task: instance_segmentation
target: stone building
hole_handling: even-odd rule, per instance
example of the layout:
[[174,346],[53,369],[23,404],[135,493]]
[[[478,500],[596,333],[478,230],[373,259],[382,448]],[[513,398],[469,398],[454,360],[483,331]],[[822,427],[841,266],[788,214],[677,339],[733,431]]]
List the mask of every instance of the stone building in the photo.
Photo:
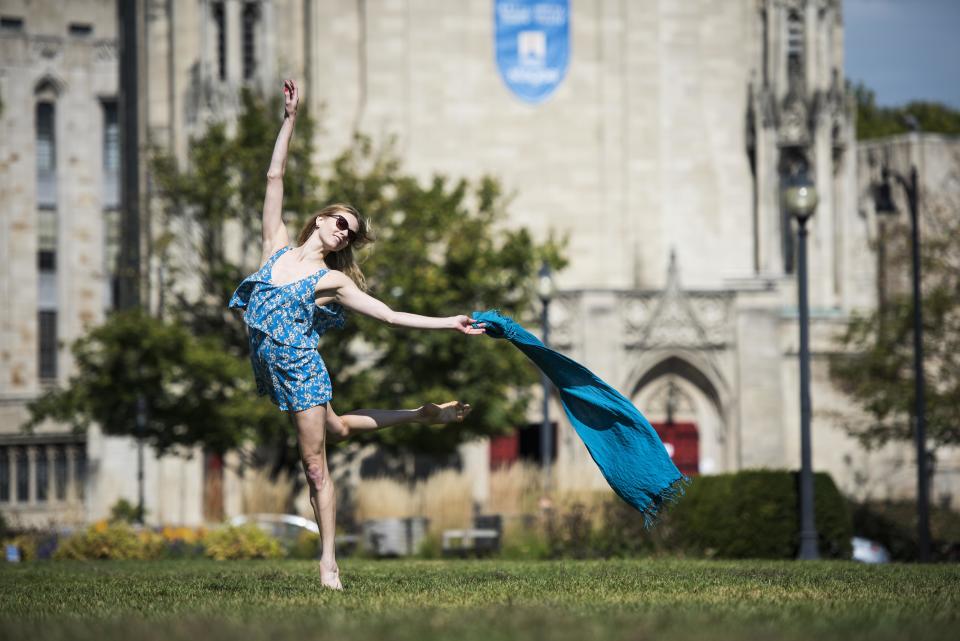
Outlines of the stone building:
[[[842,416],[856,411],[828,379],[826,358],[850,313],[875,306],[877,286],[867,172],[855,139],[851,100],[843,79],[843,20],[840,0],[558,1],[536,3],[418,0],[146,0],[142,6],[143,109],[145,139],[185,159],[189,138],[214,118],[230,118],[241,86],[276,92],[283,77],[298,78],[310,111],[321,114],[320,165],[342,150],[358,130],[379,139],[394,134],[406,167],[419,176],[495,174],[516,195],[507,225],[525,225],[540,239],[552,232],[569,235],[570,266],[556,277],[560,293],[552,306],[552,342],[633,399],[657,427],[690,472],[713,473],[755,467],[799,466],[798,334],[793,229],[780,197],[788,175],[805,171],[816,183],[821,201],[809,226],[814,464],[854,495],[903,496],[914,492],[909,445],[868,453],[840,430]],[[11,301],[3,317],[2,440],[11,487],[19,487],[23,459],[32,480],[46,474],[33,461],[34,443],[16,430],[26,401],[43,388],[44,312],[57,305],[57,340],[71,341],[109,305],[109,178],[110,102],[116,93],[114,2],[71,2],[69,15],[52,2],[4,2],[0,90],[4,103],[1,147],[5,270],[0,280]],[[202,521],[203,458],[147,460],[147,508],[155,520],[194,523]],[[134,446],[90,433],[86,441],[86,518],[99,518],[118,496],[135,496]],[[42,201],[42,104],[56,105],[58,207],[58,251],[66,253],[53,295],[40,256],[51,216]],[[486,442],[463,447],[464,466],[477,480],[476,498],[482,502],[491,453]],[[558,430],[558,464],[589,467],[587,452],[561,418]],[[934,479],[933,497],[955,501],[960,485],[956,453],[949,453]],[[553,77],[550,95],[524,96],[515,79]],[[228,515],[240,510],[236,478],[225,476],[224,509]],[[66,380],[69,354],[61,347],[55,379]],[[546,23],[550,40],[523,24],[527,19]],[[41,503],[30,479],[25,505]],[[507,68],[513,41],[521,70]],[[91,27],[85,36],[74,32],[74,19]],[[562,41],[562,57],[551,59],[556,37]],[[911,148],[932,150],[926,136]]]
[[[105,515],[120,496],[137,503],[137,446],[128,438],[104,437],[96,427],[82,437],[53,422],[40,425],[32,435],[20,431],[27,417],[26,404],[51,385],[66,383],[73,367],[69,345],[102,319],[114,303],[116,254],[118,250],[120,165],[116,2],[112,0],[45,1],[11,0],[0,4],[0,257],[0,398],[0,510],[10,523],[38,526],[79,524]],[[166,522],[199,522],[201,470],[195,462],[172,456],[160,461],[148,455],[146,470],[147,493],[154,516]]]

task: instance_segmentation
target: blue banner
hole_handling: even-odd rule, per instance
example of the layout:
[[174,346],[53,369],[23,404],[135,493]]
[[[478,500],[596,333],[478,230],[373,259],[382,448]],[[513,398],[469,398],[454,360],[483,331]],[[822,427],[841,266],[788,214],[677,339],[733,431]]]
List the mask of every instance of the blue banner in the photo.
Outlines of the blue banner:
[[495,0],[494,7],[496,57],[499,72],[505,83],[515,95],[527,102],[539,104],[553,93],[565,76],[569,60],[569,0]]

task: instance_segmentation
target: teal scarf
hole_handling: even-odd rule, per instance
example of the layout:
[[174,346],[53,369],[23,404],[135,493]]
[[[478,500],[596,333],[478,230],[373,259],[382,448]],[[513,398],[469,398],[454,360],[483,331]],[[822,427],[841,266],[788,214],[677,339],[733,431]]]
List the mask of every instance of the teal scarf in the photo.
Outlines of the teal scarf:
[[665,501],[675,501],[683,492],[683,485],[689,481],[675,466],[656,432],[645,418],[629,400],[582,365],[551,349],[513,320],[493,310],[473,313],[473,319],[485,324],[487,336],[509,340],[546,374],[557,388],[565,413],[613,490],[623,499],[643,514],[645,528],[653,526]]

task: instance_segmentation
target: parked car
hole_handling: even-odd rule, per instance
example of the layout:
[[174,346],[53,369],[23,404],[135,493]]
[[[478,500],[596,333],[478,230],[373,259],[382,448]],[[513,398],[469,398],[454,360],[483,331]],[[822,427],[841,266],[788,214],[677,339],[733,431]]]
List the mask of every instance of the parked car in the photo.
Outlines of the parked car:
[[280,540],[289,539],[296,540],[303,530],[307,530],[315,534],[319,534],[319,529],[316,522],[297,515],[285,514],[248,514],[236,516],[230,519],[229,524],[233,526],[239,526],[251,523],[255,524],[272,536]]
[[[279,540],[283,547],[288,551],[295,546],[303,533],[308,532],[319,536],[319,529],[315,521],[297,515],[260,513],[256,514],[238,515],[229,520],[229,525],[238,526],[249,524],[255,524],[268,534]],[[336,539],[337,554],[348,555],[356,548],[359,536],[347,534],[337,534]]]
[[890,563],[890,555],[887,549],[881,544],[875,541],[861,537],[854,537],[851,539],[852,549],[852,560],[873,564],[878,563]]

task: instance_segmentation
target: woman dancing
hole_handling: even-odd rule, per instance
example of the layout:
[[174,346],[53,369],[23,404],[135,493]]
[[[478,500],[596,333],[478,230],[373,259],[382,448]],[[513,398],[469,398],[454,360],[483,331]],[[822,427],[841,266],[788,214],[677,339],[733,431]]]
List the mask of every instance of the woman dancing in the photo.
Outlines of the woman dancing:
[[351,205],[332,204],[312,216],[300,232],[296,246],[292,247],[282,217],[283,176],[299,100],[297,85],[290,79],[284,82],[285,116],[270,160],[262,217],[262,256],[260,269],[242,282],[229,302],[230,307],[245,310],[243,317],[249,328],[251,358],[259,394],[267,395],[282,410],[287,412],[296,428],[301,458],[309,489],[311,503],[322,537],[320,568],[321,584],[332,589],[342,589],[335,557],[335,494],[326,459],[325,442],[327,431],[337,441],[353,433],[376,430],[402,423],[444,423],[463,420],[471,407],[455,400],[441,405],[430,403],[413,410],[356,410],[337,417],[330,404],[332,393],[331,379],[317,350],[319,338],[329,329],[344,326],[344,307],[397,327],[455,330],[471,336],[485,331],[466,315],[438,318],[394,311],[389,306],[365,293],[363,277],[352,251],[371,240],[365,219]]

